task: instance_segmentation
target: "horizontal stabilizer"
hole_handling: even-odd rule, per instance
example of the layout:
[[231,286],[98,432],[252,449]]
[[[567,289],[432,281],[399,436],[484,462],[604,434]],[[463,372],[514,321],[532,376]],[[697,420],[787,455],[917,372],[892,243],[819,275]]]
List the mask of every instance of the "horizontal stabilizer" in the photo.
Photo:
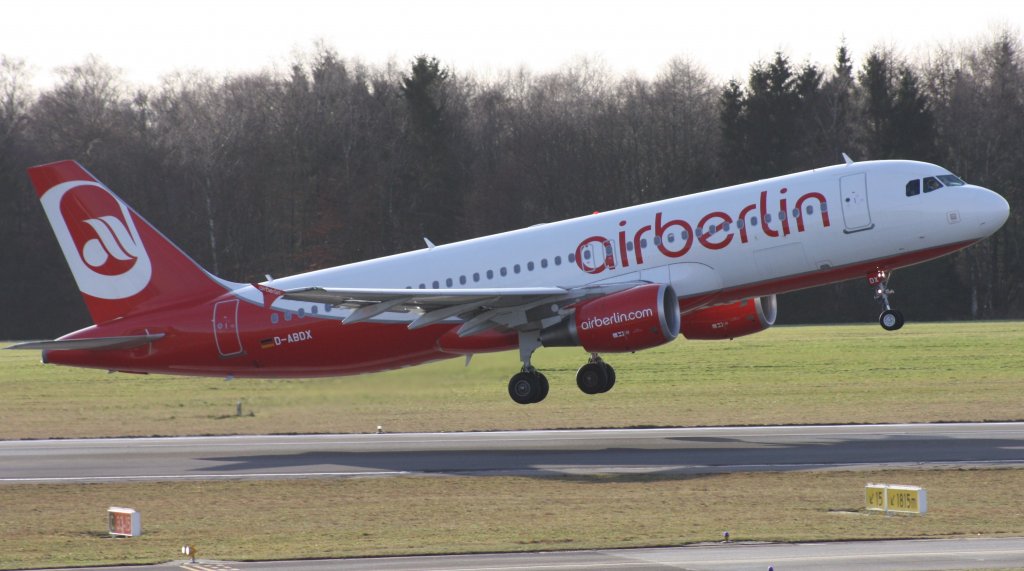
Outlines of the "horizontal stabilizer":
[[129,349],[144,345],[164,337],[163,333],[151,334],[125,336],[78,339],[33,341],[20,343],[7,347],[7,349],[42,350],[100,350]]

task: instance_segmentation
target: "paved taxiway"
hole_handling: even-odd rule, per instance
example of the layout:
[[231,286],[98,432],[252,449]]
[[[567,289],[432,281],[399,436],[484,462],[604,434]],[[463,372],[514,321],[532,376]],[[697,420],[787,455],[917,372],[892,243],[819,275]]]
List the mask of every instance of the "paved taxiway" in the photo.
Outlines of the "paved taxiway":
[[424,434],[313,435],[14,441],[0,442],[0,483],[43,482],[100,482],[104,481],[379,476],[412,475],[532,475],[667,472],[693,473],[927,466],[1024,466],[1024,423],[992,423],[988,424],[947,424],[592,430]]
[[[771,565],[778,571],[861,571],[865,569],[885,569],[891,571],[957,569],[1003,569],[1020,568],[1024,559],[1024,539],[1019,538],[849,542],[796,544],[721,544],[666,548],[508,554],[299,561],[170,563],[165,565],[106,568],[106,571],[162,571],[172,569],[185,569],[191,571],[321,571],[339,569],[350,571],[526,571],[594,571],[598,570],[661,571],[670,569],[698,571],[765,570]],[[80,568],[74,571],[94,571]]]

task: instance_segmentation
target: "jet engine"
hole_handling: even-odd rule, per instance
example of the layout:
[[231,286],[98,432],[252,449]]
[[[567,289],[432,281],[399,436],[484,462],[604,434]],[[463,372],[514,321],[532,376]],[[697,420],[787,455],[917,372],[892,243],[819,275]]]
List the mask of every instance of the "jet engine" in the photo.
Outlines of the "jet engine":
[[774,295],[743,300],[726,305],[713,306],[698,310],[685,316],[681,326],[681,331],[685,338],[692,340],[713,340],[730,339],[762,331],[775,324],[777,313],[777,301]]
[[543,346],[582,346],[587,352],[630,352],[660,345],[675,339],[679,333],[680,321],[679,303],[673,287],[665,284],[647,284],[578,304],[572,316],[565,320],[541,331],[540,339]]

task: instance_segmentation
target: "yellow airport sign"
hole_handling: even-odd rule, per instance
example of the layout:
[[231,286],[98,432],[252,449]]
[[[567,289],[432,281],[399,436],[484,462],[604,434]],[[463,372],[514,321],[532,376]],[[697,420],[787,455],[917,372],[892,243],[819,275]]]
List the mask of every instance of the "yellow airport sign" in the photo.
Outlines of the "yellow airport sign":
[[886,513],[902,513],[925,514],[927,510],[927,497],[926,490],[920,487],[914,486],[883,484],[867,484],[865,488],[866,505],[869,511],[882,511]]

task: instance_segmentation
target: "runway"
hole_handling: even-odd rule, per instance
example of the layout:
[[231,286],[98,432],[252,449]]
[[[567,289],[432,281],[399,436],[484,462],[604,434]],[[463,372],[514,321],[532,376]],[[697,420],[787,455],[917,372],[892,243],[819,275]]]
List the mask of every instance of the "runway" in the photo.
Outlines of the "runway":
[[348,571],[534,571],[595,571],[599,570],[654,571],[676,570],[701,571],[763,570],[772,566],[779,571],[861,571],[865,569],[885,569],[891,571],[954,569],[1019,569],[1024,559],[1024,538],[977,539],[846,542],[793,544],[719,544],[664,548],[499,554],[292,561],[168,563],[163,565],[107,568],[78,568],[73,571],[160,571],[184,569],[188,571],[314,571],[342,569]]
[[1024,466],[1024,423],[995,423],[987,424],[934,424],[542,431],[427,434],[306,435],[8,441],[0,442],[0,483],[150,481],[327,477],[384,477],[402,475],[542,475],[616,473],[698,473],[959,466]]

